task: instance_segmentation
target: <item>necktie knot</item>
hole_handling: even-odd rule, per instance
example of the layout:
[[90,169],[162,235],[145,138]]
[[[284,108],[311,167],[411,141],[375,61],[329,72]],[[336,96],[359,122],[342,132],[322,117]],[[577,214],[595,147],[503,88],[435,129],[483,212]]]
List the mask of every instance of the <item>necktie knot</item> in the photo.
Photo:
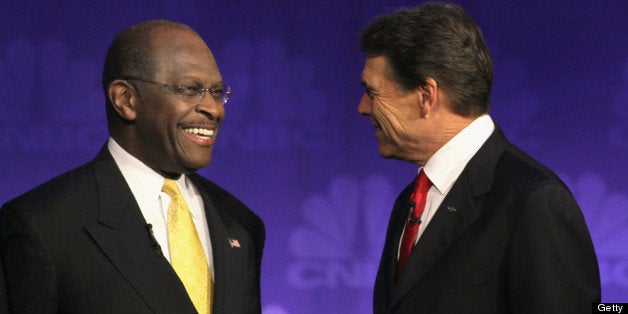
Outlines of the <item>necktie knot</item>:
[[431,182],[425,173],[426,172],[422,169],[421,169],[418,175],[415,190],[420,193],[426,193],[428,192],[430,187],[431,187]]
[[178,197],[181,193],[177,185],[176,181],[175,181],[171,179],[165,179],[164,186],[163,184],[162,191],[164,192],[170,196],[172,198]]

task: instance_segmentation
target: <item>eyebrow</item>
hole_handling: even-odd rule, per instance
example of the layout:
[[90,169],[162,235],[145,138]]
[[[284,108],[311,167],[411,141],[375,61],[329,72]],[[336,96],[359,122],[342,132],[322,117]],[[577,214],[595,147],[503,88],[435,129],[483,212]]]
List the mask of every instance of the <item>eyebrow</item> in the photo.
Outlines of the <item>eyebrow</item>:
[[[194,75],[185,75],[180,77],[176,80],[192,80],[196,81],[200,83],[204,81],[203,79],[198,76]],[[222,78],[221,80],[213,81],[212,80],[211,84],[220,84],[220,85],[224,84]]]
[[375,93],[376,91],[376,90],[373,86],[369,85],[366,81],[362,80],[361,83],[361,85],[365,88],[367,92],[370,92]]

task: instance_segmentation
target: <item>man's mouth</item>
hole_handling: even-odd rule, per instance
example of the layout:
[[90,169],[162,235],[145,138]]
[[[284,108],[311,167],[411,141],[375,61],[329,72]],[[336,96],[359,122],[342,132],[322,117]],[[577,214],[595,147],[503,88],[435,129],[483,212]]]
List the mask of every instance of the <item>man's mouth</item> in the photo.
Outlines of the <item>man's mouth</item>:
[[371,120],[372,124],[375,129],[381,129],[381,125],[375,120]]
[[184,128],[183,131],[187,133],[203,137],[213,137],[215,133],[215,131],[211,129],[201,128]]
[[213,146],[215,139],[216,131],[213,127],[209,128],[195,126],[193,127],[182,127],[181,129],[188,139],[197,145],[207,147]]

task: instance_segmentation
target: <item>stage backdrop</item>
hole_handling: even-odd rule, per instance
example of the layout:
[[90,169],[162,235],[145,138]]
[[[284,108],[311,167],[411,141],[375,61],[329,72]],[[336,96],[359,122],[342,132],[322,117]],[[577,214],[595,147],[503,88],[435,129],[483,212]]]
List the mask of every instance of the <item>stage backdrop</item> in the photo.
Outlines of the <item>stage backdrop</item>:
[[[411,1],[118,1],[0,1],[0,204],[5,202],[42,182],[92,159],[107,139],[103,94],[99,81],[107,44],[124,28],[150,18],[174,19],[192,26],[205,38],[215,55],[225,81],[233,87],[234,98],[228,103],[226,120],[217,141],[212,164],[200,172],[237,195],[266,221],[267,234],[262,279],[264,313],[370,313],[373,283],[389,214],[395,197],[417,172],[414,164],[380,159],[370,121],[356,112],[363,90],[359,81],[364,59],[358,49],[359,32],[375,15],[399,7],[419,4]],[[562,176],[575,195],[587,219],[599,259],[605,302],[628,302],[628,165],[628,4],[625,0],[575,1],[468,1],[459,2],[481,26],[493,55],[496,70],[491,113],[511,140]]]

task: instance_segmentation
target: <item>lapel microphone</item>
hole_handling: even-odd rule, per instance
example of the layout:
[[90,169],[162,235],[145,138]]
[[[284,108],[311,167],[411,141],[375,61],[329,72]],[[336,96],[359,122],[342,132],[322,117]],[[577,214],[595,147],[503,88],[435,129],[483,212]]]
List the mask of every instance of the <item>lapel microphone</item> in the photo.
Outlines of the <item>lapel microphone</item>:
[[154,235],[152,228],[152,224],[147,224],[145,226],[151,241],[151,244],[157,256],[163,257],[164,256],[160,246]]
[[408,219],[408,224],[411,225],[420,224],[421,222],[420,217],[413,217],[414,209],[416,205],[417,204],[413,201],[411,201],[410,204],[410,213]]

